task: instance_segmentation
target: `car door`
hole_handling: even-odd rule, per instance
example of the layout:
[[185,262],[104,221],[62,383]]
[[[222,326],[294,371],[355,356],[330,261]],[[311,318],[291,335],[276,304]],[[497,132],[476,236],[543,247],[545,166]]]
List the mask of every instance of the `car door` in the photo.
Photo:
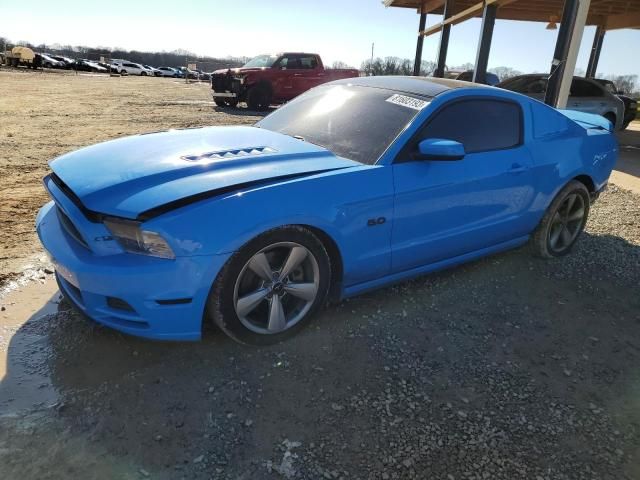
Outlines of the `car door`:
[[297,59],[297,55],[284,55],[277,61],[272,68],[278,70],[273,77],[272,81],[273,93],[273,98],[276,100],[288,100],[294,97],[293,92],[293,80],[294,70],[296,66]]
[[296,96],[324,82],[324,69],[320,69],[316,55],[309,55],[300,55],[297,65],[299,68],[293,72],[293,84],[292,95]]
[[596,85],[586,80],[578,78],[574,78],[572,82],[570,93],[567,104],[567,108],[589,113],[601,115],[606,112],[606,108],[607,104],[602,89]]
[[[392,236],[392,268],[395,273],[434,263],[490,247],[527,234],[527,223],[524,217],[533,199],[532,174],[532,158],[523,140],[523,116],[520,104],[498,98],[479,97],[474,99],[452,100],[435,112],[401,152],[394,163],[395,212]],[[419,142],[431,138],[454,140],[464,144],[466,154],[461,160],[420,160],[415,157]]]

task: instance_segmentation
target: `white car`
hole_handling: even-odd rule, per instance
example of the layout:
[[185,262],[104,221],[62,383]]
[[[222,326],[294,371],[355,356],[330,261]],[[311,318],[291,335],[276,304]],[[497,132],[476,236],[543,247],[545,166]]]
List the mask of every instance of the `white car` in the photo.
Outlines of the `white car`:
[[153,76],[153,72],[142,65],[136,63],[130,62],[123,62],[119,63],[116,63],[117,68],[119,73],[124,74],[132,75],[149,76]]
[[167,77],[173,77],[175,78],[180,76],[180,73],[175,68],[169,67],[160,67],[157,69],[160,73],[160,76]]
[[144,65],[142,66],[149,70],[151,75],[156,76],[161,76],[161,73],[159,69],[151,66],[149,65]]

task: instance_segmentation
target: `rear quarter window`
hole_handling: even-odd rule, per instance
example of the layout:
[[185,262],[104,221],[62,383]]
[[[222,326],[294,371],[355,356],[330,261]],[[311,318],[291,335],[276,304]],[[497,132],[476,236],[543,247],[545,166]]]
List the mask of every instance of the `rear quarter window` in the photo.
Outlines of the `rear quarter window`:
[[570,123],[569,119],[554,109],[533,101],[530,105],[532,116],[533,125],[532,131],[534,138],[539,139],[555,135],[561,134],[569,129]]

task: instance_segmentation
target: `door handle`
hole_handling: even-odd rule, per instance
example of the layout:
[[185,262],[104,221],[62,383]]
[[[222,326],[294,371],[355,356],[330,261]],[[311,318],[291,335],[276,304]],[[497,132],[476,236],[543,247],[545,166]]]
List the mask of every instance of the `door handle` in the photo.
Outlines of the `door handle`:
[[303,75],[299,73],[297,73],[293,75],[296,77],[299,77]]
[[527,170],[528,169],[524,166],[520,164],[516,163],[514,163],[508,171],[508,173],[513,174],[518,174],[523,172]]

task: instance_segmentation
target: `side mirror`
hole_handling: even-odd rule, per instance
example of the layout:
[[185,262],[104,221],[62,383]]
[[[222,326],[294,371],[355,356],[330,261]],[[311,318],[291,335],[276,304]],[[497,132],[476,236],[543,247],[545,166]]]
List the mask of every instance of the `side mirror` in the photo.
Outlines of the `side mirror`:
[[423,160],[446,161],[460,160],[463,159],[466,153],[463,144],[453,140],[432,138],[423,140],[418,144],[418,151],[415,156],[418,159]]

